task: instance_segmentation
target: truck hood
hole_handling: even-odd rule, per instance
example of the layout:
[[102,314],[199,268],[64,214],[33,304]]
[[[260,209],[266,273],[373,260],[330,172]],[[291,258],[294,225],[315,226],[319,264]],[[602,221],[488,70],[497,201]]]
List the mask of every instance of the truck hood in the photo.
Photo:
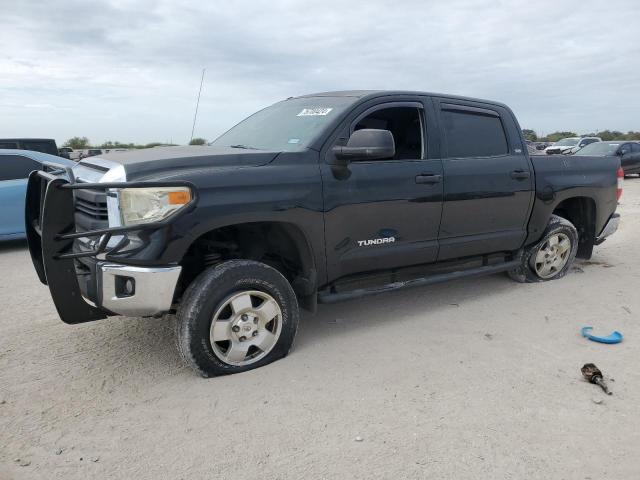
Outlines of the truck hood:
[[124,152],[116,152],[83,159],[79,165],[101,165],[103,160],[109,163],[121,164],[125,171],[127,181],[152,179],[157,176],[180,173],[181,170],[191,170],[200,168],[233,167],[248,167],[264,165],[271,162],[280,152],[244,149],[220,146],[185,146],[181,147],[162,147],[143,149]]

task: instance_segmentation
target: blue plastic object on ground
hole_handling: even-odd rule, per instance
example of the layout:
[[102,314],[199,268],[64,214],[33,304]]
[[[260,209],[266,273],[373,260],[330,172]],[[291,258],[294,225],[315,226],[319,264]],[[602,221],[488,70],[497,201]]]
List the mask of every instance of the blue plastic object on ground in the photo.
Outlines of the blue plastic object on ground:
[[595,336],[590,333],[594,328],[589,326],[581,328],[581,333],[583,337],[587,338],[592,341],[601,343],[610,344],[615,344],[619,343],[623,340],[623,336],[620,332],[616,331],[605,337]]

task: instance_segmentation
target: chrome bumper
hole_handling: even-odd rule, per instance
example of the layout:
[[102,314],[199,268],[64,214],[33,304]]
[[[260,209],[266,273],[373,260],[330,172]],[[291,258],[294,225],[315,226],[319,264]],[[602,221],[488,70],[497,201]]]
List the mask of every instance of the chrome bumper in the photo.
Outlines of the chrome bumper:
[[169,311],[171,307],[175,290],[182,266],[164,267],[140,267],[100,262],[97,269],[98,277],[99,306],[114,313],[125,316],[153,316]]
[[620,220],[620,214],[614,213],[609,219],[607,223],[598,237],[597,236],[594,243],[597,245],[601,244],[607,237],[616,232],[619,226]]

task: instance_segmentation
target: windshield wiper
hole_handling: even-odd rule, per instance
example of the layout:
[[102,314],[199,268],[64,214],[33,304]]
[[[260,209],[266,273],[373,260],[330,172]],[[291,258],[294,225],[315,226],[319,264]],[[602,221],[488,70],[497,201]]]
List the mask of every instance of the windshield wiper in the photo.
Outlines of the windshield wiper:
[[229,145],[230,148],[249,149],[257,150],[257,148],[241,144],[237,144],[235,145]]

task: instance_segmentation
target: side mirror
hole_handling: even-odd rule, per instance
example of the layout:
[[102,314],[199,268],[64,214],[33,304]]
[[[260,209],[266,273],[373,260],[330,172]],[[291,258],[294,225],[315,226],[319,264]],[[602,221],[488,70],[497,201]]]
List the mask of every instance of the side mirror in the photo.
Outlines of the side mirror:
[[345,164],[352,160],[372,160],[390,158],[395,155],[395,144],[393,136],[389,130],[375,129],[362,129],[353,132],[348,141],[346,146],[335,146],[332,151],[339,163]]

